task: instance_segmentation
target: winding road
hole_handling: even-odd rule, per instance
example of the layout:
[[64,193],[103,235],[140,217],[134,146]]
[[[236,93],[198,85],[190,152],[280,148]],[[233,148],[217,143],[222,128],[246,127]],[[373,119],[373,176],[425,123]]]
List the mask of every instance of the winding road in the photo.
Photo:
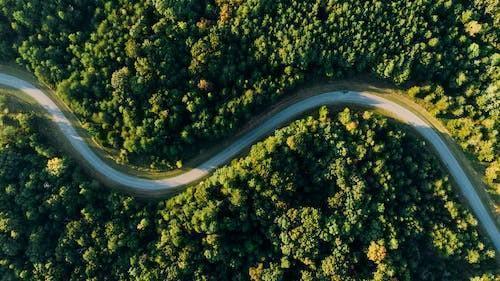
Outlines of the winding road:
[[48,113],[74,148],[92,168],[112,182],[143,194],[155,194],[172,192],[177,190],[181,187],[201,179],[218,167],[231,159],[244,149],[248,147],[286,122],[307,111],[323,105],[348,104],[353,104],[366,107],[374,107],[390,113],[400,120],[410,125],[429,142],[433,145],[439,156],[455,180],[469,204],[494,244],[496,250],[500,252],[500,233],[494,221],[476,192],[471,182],[455,157],[444,141],[431,125],[404,107],[391,101],[367,92],[341,91],[330,92],[316,95],[295,103],[270,117],[262,123],[242,136],[225,149],[197,167],[189,171],[173,177],[155,180],[141,178],[128,175],[116,170],[109,166],[100,158],[94,152],[77,132],[58,106],[42,91],[30,83],[11,75],[0,73],[0,84],[20,90],[29,96],[42,106]]

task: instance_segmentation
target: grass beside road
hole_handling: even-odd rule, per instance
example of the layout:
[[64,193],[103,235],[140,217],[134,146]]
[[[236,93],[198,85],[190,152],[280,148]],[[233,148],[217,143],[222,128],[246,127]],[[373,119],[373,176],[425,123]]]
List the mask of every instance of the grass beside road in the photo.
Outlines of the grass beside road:
[[[338,81],[321,86],[317,86],[310,88],[305,88],[285,97],[262,113],[256,115],[243,126],[239,129],[237,133],[220,141],[212,142],[206,142],[199,150],[195,157],[186,161],[181,169],[169,170],[164,170],[154,169],[145,164],[121,164],[117,161],[119,151],[105,147],[92,137],[72,111],[60,98],[56,96],[55,92],[46,85],[42,84],[31,74],[15,65],[0,65],[0,71],[20,78],[31,83],[40,89],[53,100],[64,113],[71,122],[78,133],[101,159],[107,164],[115,169],[124,173],[138,177],[150,179],[160,179],[175,176],[183,173],[199,165],[207,160],[212,156],[223,150],[230,144],[268,118],[289,105],[312,95],[329,91],[346,89],[359,90],[367,90],[366,86],[357,80],[353,81]],[[19,97],[26,101],[30,111],[42,112],[46,116],[44,111],[37,103],[21,92],[13,89],[8,89],[0,84],[0,90],[4,90],[5,93]],[[66,139],[55,126],[52,126],[54,135],[61,140],[63,147],[71,146]],[[82,158],[76,151],[70,150],[76,159]],[[248,152],[247,148],[238,155],[243,155]]]
[[[130,175],[152,179],[171,177],[190,170],[191,167],[195,167],[207,160],[213,155],[221,151],[244,134],[271,116],[292,104],[311,96],[322,93],[340,90],[350,90],[370,92],[404,106],[433,126],[439,133],[467,173],[482,201],[487,204],[498,224],[498,216],[497,207],[486,191],[486,185],[483,180],[482,166],[471,156],[467,156],[456,143],[442,123],[426,111],[423,107],[404,95],[401,91],[395,90],[393,86],[368,76],[361,76],[357,78],[332,82],[316,81],[311,82],[312,86],[306,86],[283,98],[264,112],[255,116],[233,136],[229,137],[222,141],[215,143],[207,143],[206,147],[195,157],[185,163],[184,168],[169,171],[152,169],[146,166],[118,164],[116,160],[118,151],[103,147],[90,136],[81,123],[68,107],[56,97],[54,92],[45,85],[40,85],[33,76],[17,67],[0,65],[0,71],[19,77],[35,85],[44,91],[64,112],[79,134],[104,162],[115,169]],[[40,113],[46,116],[44,110],[33,100],[19,91],[0,86],[0,93],[7,94],[12,105],[25,111],[30,111]],[[56,126],[49,121],[46,128],[50,128],[50,133],[59,144],[99,179],[112,186],[103,176],[93,170],[80,155],[72,147]],[[389,113],[374,108],[375,111],[397,119]],[[249,148],[239,153],[240,157],[248,152]],[[335,108],[346,107],[342,105],[331,107]],[[283,127],[289,124],[282,124]]]

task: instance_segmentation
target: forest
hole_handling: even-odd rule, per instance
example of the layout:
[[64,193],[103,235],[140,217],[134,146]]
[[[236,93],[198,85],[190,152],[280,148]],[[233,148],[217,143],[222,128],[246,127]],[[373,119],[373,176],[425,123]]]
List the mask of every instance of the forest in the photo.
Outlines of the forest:
[[316,114],[294,122],[253,146],[248,155],[220,169],[204,181],[167,200],[145,201],[110,190],[90,178],[42,129],[48,121],[37,115],[13,108],[4,96],[0,101],[0,280],[310,280],[460,280],[489,281],[498,280],[495,251],[479,230],[478,222],[462,203],[450,180],[425,142],[418,138],[403,125],[373,113],[347,109],[331,112],[324,107]]
[[117,150],[119,162],[146,164],[152,168],[173,169],[178,160],[188,159],[205,148],[202,144],[210,144],[232,134],[253,116],[307,82],[344,78],[369,73],[408,90],[408,95],[424,101],[430,110],[441,119],[464,150],[485,167],[485,178],[493,187],[499,184],[500,164],[498,157],[498,117],[500,113],[500,60],[499,43],[500,9],[496,0],[390,0],[327,0],[294,1],[280,0],[146,0],[142,1],[118,0],[96,1],[74,0],[47,1],[37,0],[28,1],[0,0],[0,60],[15,61],[31,70],[37,78],[51,86],[81,119],[90,133],[103,145]]
[[[0,98],[0,280],[321,280],[498,280],[498,258],[490,242],[481,234],[477,220],[462,202],[452,182],[427,144],[403,125],[373,113],[351,109],[330,112],[327,108],[293,123],[254,145],[249,154],[216,171],[212,176],[167,200],[142,200],[109,189],[91,177],[43,131],[47,121],[40,116],[10,107],[10,98]],[[214,143],[234,134],[256,114],[308,84],[356,77],[367,74],[395,85],[441,120],[469,157],[479,163],[498,208],[500,193],[499,125],[500,107],[500,8],[497,0],[302,0],[113,0],[99,1],[77,0],[0,0],[0,63],[15,63],[24,67],[52,89],[68,105],[99,144],[117,150],[119,162],[146,165],[153,169],[172,169]]]

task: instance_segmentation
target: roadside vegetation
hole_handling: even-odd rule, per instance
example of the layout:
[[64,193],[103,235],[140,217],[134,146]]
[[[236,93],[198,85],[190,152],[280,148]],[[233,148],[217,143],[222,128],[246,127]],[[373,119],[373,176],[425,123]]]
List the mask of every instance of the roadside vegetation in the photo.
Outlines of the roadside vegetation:
[[461,202],[446,173],[441,169],[439,159],[428,150],[427,145],[408,132],[406,127],[369,112],[353,112],[348,109],[333,113],[322,107],[317,115],[296,121],[254,146],[246,157],[234,161],[202,182],[167,200],[157,201],[144,201],[109,190],[90,178],[45,135],[40,133],[46,121],[31,113],[22,113],[22,108],[6,107],[6,98],[0,99],[0,276],[5,280],[388,280],[494,280],[498,278],[495,251],[479,230],[478,222]]
[[344,78],[368,72],[408,90],[408,95],[417,98],[435,115],[440,118],[464,150],[478,163],[497,206],[500,199],[500,174],[498,124],[500,112],[500,55],[498,41],[500,12],[496,1],[456,1],[432,0],[410,1],[366,1],[344,0],[340,1],[188,0],[178,1],[156,0],[135,1],[123,0],[95,1],[67,0],[54,2],[37,0],[31,1],[0,0],[0,60],[16,60],[53,88],[78,116],[95,139],[104,146],[118,151],[117,161],[158,169],[173,169],[225,137],[232,135],[253,116],[307,81]]
[[499,9],[496,1],[456,1],[432,0],[410,1],[366,1],[344,0],[340,1],[188,0],[178,1],[156,0],[137,1],[121,0],[95,1],[67,0],[54,2],[37,0],[31,1],[0,0],[0,58],[7,60],[16,57],[17,62],[28,67],[41,80],[52,86],[86,124],[91,132],[102,144],[121,150],[120,161],[150,164],[154,167],[175,168],[177,162],[198,153],[206,142],[218,140],[232,134],[253,115],[310,79],[335,79],[368,72],[411,89],[409,93],[430,103],[462,146],[487,166],[486,179],[492,184],[498,184],[498,139],[499,91]]

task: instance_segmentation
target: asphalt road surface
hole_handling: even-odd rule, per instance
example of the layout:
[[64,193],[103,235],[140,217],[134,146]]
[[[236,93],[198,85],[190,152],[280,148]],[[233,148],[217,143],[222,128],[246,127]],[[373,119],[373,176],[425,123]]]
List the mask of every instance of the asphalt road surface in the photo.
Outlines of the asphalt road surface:
[[99,158],[76,131],[69,120],[65,116],[58,106],[42,91],[30,83],[10,75],[0,73],[0,84],[14,88],[23,92],[35,100],[46,110],[71,144],[96,172],[100,173],[110,181],[140,194],[151,195],[164,194],[179,190],[179,188],[196,181],[206,176],[212,171],[235,157],[238,153],[300,114],[323,105],[352,104],[367,107],[374,107],[390,113],[401,121],[410,125],[435,148],[441,160],[445,165],[455,180],[476,216],[493,242],[497,251],[500,251],[500,233],[493,219],[480,199],[467,175],[451,151],[440,136],[432,126],[404,107],[381,97],[366,92],[344,91],[338,91],[319,94],[300,101],[275,114],[259,125],[245,134],[222,151],[197,167],[179,175],[173,177],[155,180],[136,177],[125,174],[112,168]]

